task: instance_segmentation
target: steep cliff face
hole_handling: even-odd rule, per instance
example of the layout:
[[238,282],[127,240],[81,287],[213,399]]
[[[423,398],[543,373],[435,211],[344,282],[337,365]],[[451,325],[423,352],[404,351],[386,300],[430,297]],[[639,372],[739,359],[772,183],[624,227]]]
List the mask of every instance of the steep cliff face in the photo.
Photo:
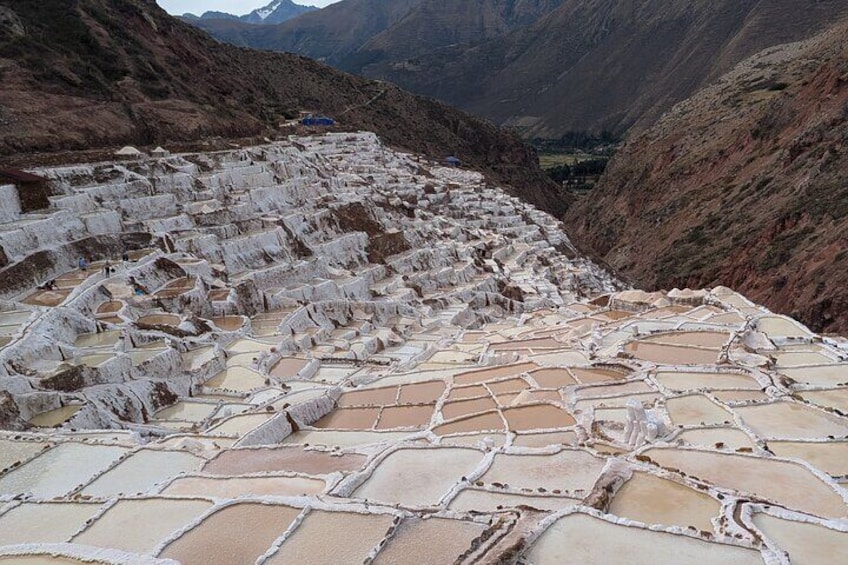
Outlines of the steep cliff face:
[[808,42],[772,48],[744,62],[712,86],[674,108],[646,133],[632,138],[615,158],[598,188],[568,211],[566,222],[575,239],[639,283],[651,287],[729,285],[778,311],[793,314],[821,332],[848,330],[848,47],[848,25],[842,24]]
[[252,51],[218,43],[203,32],[167,15],[151,0],[3,0],[0,5],[3,15],[0,31],[0,154],[91,148],[130,143],[154,144],[216,136],[235,137],[273,132],[279,122],[304,110],[322,111],[337,118],[344,128],[373,130],[390,144],[441,159],[454,154],[468,165],[489,174],[494,181],[511,185],[517,194],[554,213],[562,213],[567,202],[537,166],[534,154],[518,137],[433,100],[417,97],[391,85],[349,75],[296,55]]

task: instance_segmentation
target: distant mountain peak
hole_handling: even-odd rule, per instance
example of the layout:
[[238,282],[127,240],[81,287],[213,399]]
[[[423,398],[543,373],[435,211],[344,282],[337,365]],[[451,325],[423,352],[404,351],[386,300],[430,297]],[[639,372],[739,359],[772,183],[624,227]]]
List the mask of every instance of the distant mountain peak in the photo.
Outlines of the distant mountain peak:
[[297,4],[290,0],[273,0],[272,2],[245,15],[239,16],[221,11],[207,11],[198,16],[191,14],[183,14],[183,18],[190,21],[199,20],[233,20],[251,24],[266,24],[270,25],[282,23],[301,14],[317,10],[316,7]]

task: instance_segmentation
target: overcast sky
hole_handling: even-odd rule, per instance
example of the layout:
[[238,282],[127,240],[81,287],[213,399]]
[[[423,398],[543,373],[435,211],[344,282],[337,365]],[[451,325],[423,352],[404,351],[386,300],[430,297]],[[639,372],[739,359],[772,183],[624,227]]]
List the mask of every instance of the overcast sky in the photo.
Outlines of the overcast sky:
[[[255,9],[269,4],[272,0],[157,0],[160,6],[172,14],[194,13],[198,15],[208,10],[220,11],[239,15],[246,14]],[[323,7],[339,0],[294,0],[295,3],[303,5],[310,5]]]

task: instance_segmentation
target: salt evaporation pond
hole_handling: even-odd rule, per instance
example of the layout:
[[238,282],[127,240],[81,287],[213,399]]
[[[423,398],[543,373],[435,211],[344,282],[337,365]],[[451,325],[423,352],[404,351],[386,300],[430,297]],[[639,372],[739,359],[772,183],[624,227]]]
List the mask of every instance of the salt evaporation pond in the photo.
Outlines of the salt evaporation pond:
[[615,495],[609,509],[611,514],[648,524],[676,525],[683,527],[691,526],[699,530],[713,531],[712,519],[717,519],[721,510],[721,503],[705,494],[683,485],[645,473],[634,473]]
[[156,484],[178,474],[195,470],[203,464],[204,460],[189,453],[174,451],[165,451],[144,450],[134,453],[122,461],[115,467],[99,477],[80,492],[85,495],[97,497],[108,497],[120,494],[146,493]]
[[848,516],[848,507],[840,494],[801,465],[783,461],[703,451],[653,448],[642,453],[663,467],[678,469],[724,488],[753,493],[787,507],[829,518],[843,518]]
[[[41,498],[51,498],[65,495],[75,488],[86,483],[93,477],[104,470],[129,451],[123,447],[85,445],[77,443],[63,443],[51,449],[20,467],[0,477],[0,494],[10,494],[30,492]],[[56,473],[54,469],[62,469],[62,473]]]
[[235,563],[251,563],[266,552],[276,538],[282,535],[300,513],[300,509],[284,506],[249,503],[242,503],[225,507],[216,512],[165,548],[160,557],[178,560],[183,565],[231,565]]
[[150,499],[121,500],[111,507],[91,525],[73,539],[74,543],[107,548],[115,548],[130,552],[145,553],[151,552],[172,533],[178,531],[200,517],[213,506],[210,502],[199,500]]
[[25,503],[15,507],[0,516],[0,545],[11,545],[29,543],[57,543],[66,542],[103,508],[101,504],[89,503],[53,502],[49,503]]
[[401,523],[394,535],[372,563],[376,565],[391,565],[399,563],[452,563],[470,547],[472,541],[481,535],[485,529],[483,525],[470,522],[435,518],[426,519],[408,518]]
[[491,466],[480,479],[488,484],[501,484],[516,488],[527,488],[537,492],[540,487],[550,491],[590,490],[605,465],[605,460],[579,450],[564,450],[554,455],[519,455],[497,454]]
[[421,506],[436,505],[454,484],[473,471],[482,459],[482,454],[475,450],[455,448],[444,448],[440,449],[403,449],[393,452],[354,493],[353,497],[411,506]]
[[36,456],[51,444],[41,442],[29,441],[25,442],[0,439],[0,471],[19,463],[24,462]]
[[848,533],[824,527],[819,525],[781,519],[764,513],[759,513],[754,516],[754,524],[769,538],[774,541],[781,550],[788,552],[792,565],[817,565],[840,562],[848,553]]
[[276,555],[266,562],[272,565],[335,565],[343,563],[363,563],[372,551],[382,540],[393,523],[395,517],[390,514],[362,514],[338,512],[311,511],[291,536],[287,538]]
[[298,477],[269,477],[189,477],[177,478],[164,489],[161,494],[173,496],[192,496],[231,499],[247,495],[256,496],[304,496],[320,494],[326,487],[325,481]]
[[70,405],[41,413],[29,419],[30,424],[37,427],[55,427],[62,424],[74,416],[82,407],[82,405]]
[[580,513],[562,517],[545,531],[529,552],[529,560],[536,565],[561,565],[565,564],[594,565],[606,565],[617,562],[625,555],[629,565],[655,565],[659,563],[673,563],[677,565],[702,565],[706,563],[732,563],[736,565],[762,565],[762,558],[757,551],[637,528],[618,525]]

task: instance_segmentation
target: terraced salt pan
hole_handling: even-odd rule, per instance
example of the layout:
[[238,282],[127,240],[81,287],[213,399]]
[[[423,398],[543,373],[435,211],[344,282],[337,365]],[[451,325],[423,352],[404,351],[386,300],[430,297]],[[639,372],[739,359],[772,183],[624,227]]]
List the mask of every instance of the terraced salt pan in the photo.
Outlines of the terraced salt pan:
[[546,447],[552,445],[567,445],[576,446],[578,441],[576,433],[572,431],[566,431],[564,432],[557,432],[526,434],[522,434],[515,437],[512,444],[519,447]]
[[200,524],[166,547],[159,557],[174,559],[185,565],[232,565],[236,563],[252,563],[269,549],[271,545],[290,525],[300,513],[299,509],[283,506],[243,503],[225,507],[208,517]]
[[555,429],[569,427],[576,423],[572,416],[560,408],[549,404],[537,404],[504,409],[503,414],[507,421],[509,430],[518,432],[539,429]]
[[675,436],[675,440],[681,440],[690,445],[695,446],[703,446],[713,448],[723,448],[734,450],[741,448],[746,448],[753,449],[754,445],[749,437],[743,432],[734,428],[718,427],[720,428],[710,428],[692,429],[686,430]]
[[832,476],[839,477],[848,475],[848,442],[806,442],[772,441],[768,443],[770,450],[780,457],[795,458],[805,460],[817,468]]
[[628,371],[611,368],[591,367],[586,368],[582,367],[570,367],[570,372],[579,380],[581,384],[589,384],[620,380],[626,378],[628,374]]
[[693,450],[666,449],[652,448],[643,453],[661,466],[677,469],[723,488],[754,494],[796,510],[827,518],[842,518],[848,516],[848,507],[840,494],[801,465],[779,460]]
[[366,457],[356,454],[333,455],[326,452],[305,450],[298,447],[286,447],[270,449],[236,449],[223,452],[204,466],[203,472],[210,475],[229,476],[271,472],[295,472],[309,474],[326,474],[334,472],[346,472],[360,469],[364,465]]
[[659,343],[673,345],[693,346],[714,349],[719,348],[726,344],[730,338],[730,334],[719,332],[675,332],[673,333],[663,334],[642,338],[640,341],[644,343]]
[[41,442],[16,441],[0,439],[0,472],[14,465],[28,460],[34,457],[43,451],[50,444]]
[[616,493],[609,508],[609,513],[647,524],[675,525],[682,527],[692,526],[702,531],[714,531],[711,520],[719,516],[721,509],[720,502],[698,491],[673,481],[663,479],[647,473],[637,472]]
[[785,368],[816,365],[837,364],[834,359],[821,353],[809,352],[779,352],[772,354],[779,368]]
[[735,403],[762,402],[770,399],[768,395],[762,391],[754,390],[714,390],[709,393],[720,401],[720,402],[734,404]]
[[226,346],[227,351],[234,353],[259,353],[263,351],[271,351],[269,350],[275,346],[261,341],[241,338],[234,341]]
[[449,509],[458,511],[494,512],[523,505],[542,510],[554,511],[580,504],[580,499],[550,496],[533,496],[495,492],[473,489],[465,489],[450,502]]
[[181,529],[200,517],[212,507],[212,503],[200,500],[181,500],[152,498],[135,500],[120,500],[112,506],[88,528],[73,539],[73,543],[108,548],[113,548],[136,553],[150,553],[172,533]]
[[689,395],[669,399],[665,405],[674,425],[709,425],[733,422],[733,417],[729,412],[703,395]]
[[41,413],[33,417],[29,421],[30,424],[37,427],[55,427],[59,426],[74,416],[82,407],[82,405],[68,405],[56,409]]
[[283,379],[293,378],[309,364],[309,360],[290,357],[281,359],[274,365],[270,371],[271,375],[278,378]]
[[848,388],[830,390],[805,392],[799,393],[802,398],[817,405],[837,409],[844,413],[848,413]]
[[584,365],[589,362],[589,358],[579,351],[559,351],[556,353],[550,353],[531,355],[530,360],[543,366],[550,367],[561,367],[571,365]]
[[763,513],[757,513],[753,520],[757,528],[778,545],[781,550],[788,552],[792,565],[820,565],[841,562],[848,553],[848,533],[830,529],[819,525],[782,519]]
[[181,473],[196,470],[203,464],[204,460],[189,453],[177,451],[142,450],[135,453],[98,478],[82,490],[81,494],[97,497],[109,497],[119,494],[131,494],[148,492],[153,486]]
[[114,355],[109,353],[105,354],[86,355],[81,358],[82,364],[88,367],[96,368],[101,366],[105,363],[109,361],[114,358]]
[[433,428],[434,433],[441,436],[460,433],[485,432],[490,432],[505,431],[506,427],[500,413],[495,411],[477,415],[459,418]]
[[636,381],[619,384],[610,384],[585,387],[576,390],[574,394],[577,399],[610,397],[626,395],[634,395],[655,392],[645,381]]
[[371,389],[357,390],[343,393],[339,398],[337,402],[338,406],[342,407],[357,406],[375,406],[392,405],[396,403],[398,394],[398,386]]
[[722,373],[660,371],[654,377],[657,382],[670,390],[681,391],[700,389],[761,389],[760,384],[754,379],[743,374],[726,372]]
[[0,516],[0,546],[28,543],[59,543],[68,541],[91,518],[101,510],[101,504],[75,503],[23,503]]
[[189,422],[199,422],[209,417],[218,408],[217,404],[185,401],[180,401],[155,413],[154,418],[158,420],[181,420]]
[[592,565],[605,565],[618,562],[626,555],[628,565],[655,565],[659,563],[673,563],[677,565],[701,565],[705,563],[732,563],[736,565],[762,565],[762,559],[757,551],[709,542],[682,536],[614,524],[588,515],[578,513],[563,517],[548,528],[531,548],[526,558],[535,565],[558,565],[569,564]]
[[605,465],[605,459],[594,456],[584,451],[576,450],[565,450],[555,455],[523,455],[497,454],[492,465],[480,479],[490,485],[497,483],[507,485],[513,488],[527,488],[537,491],[540,487],[550,491],[558,490],[564,492],[578,490],[590,490]]
[[547,368],[534,371],[529,374],[541,388],[558,388],[570,386],[578,384],[568,369],[560,368]]
[[386,535],[394,520],[394,516],[386,514],[372,514],[368,515],[342,512],[332,512],[314,511],[309,513],[291,536],[287,538],[275,555],[265,563],[272,565],[336,565],[344,563],[363,563],[372,551]]
[[272,413],[262,413],[258,414],[247,414],[234,416],[215,426],[208,429],[207,433],[213,435],[226,435],[230,436],[235,435],[242,436],[261,425],[276,415]]
[[236,366],[228,368],[218,374],[205,383],[205,386],[212,388],[217,388],[241,392],[250,392],[266,386],[266,378],[256,372],[245,367]]
[[172,314],[152,314],[140,317],[137,321],[138,324],[151,325],[171,326],[175,327],[179,325],[181,320],[179,316]]
[[73,345],[78,348],[114,347],[122,333],[121,331],[107,331],[105,332],[78,335]]
[[453,563],[471,547],[472,541],[479,537],[485,529],[483,525],[471,522],[433,518],[428,519],[406,518],[401,524],[373,562],[376,565],[393,565],[401,563]]
[[672,365],[708,365],[715,364],[718,359],[718,350],[704,349],[692,347],[669,345],[637,341],[626,345],[624,349],[638,359],[659,364]]
[[399,504],[406,506],[429,506],[436,505],[455,483],[472,472],[482,460],[482,453],[476,450],[457,448],[440,448],[438,449],[402,449],[394,452],[382,461],[367,481],[354,492],[353,497]]
[[413,405],[406,406],[392,406],[383,408],[380,414],[381,415],[375,429],[381,430],[404,429],[418,429],[426,427],[429,423],[433,414],[434,406],[430,405],[421,406]]
[[398,398],[398,402],[402,404],[434,403],[441,397],[446,387],[444,381],[426,381],[420,383],[401,385]]
[[373,408],[347,408],[334,410],[312,424],[313,427],[318,428],[344,430],[367,430],[372,429],[380,415],[381,408],[371,407]]
[[261,496],[306,496],[320,494],[326,487],[325,481],[298,477],[182,477],[174,480],[167,488],[162,491],[162,495],[212,497],[230,499],[246,495]]
[[762,317],[757,322],[757,329],[762,332],[767,334],[772,338],[779,337],[802,338],[811,338],[813,334],[798,324],[785,318],[779,317]]
[[468,372],[457,374],[454,378],[455,385],[475,384],[497,379],[513,376],[539,368],[535,363],[518,363],[520,364],[507,365]]
[[830,414],[815,408],[798,403],[781,401],[769,404],[739,407],[735,409],[749,427],[754,429],[760,436],[769,438],[806,439],[825,438],[829,436],[841,437],[848,435],[848,419]]
[[[23,465],[0,477],[0,495],[25,493],[30,492],[38,498],[51,498],[65,495],[78,486],[87,482],[93,477],[107,468],[129,450],[121,447],[87,445],[76,443],[64,443],[54,447]],[[62,473],[56,473],[55,469],[61,469]]]
[[212,323],[219,328],[225,331],[235,331],[241,328],[245,322],[245,318],[241,316],[225,316],[223,317],[215,317],[211,319]]
[[848,382],[848,364],[833,364],[829,365],[821,365],[808,367],[788,368],[780,368],[779,373],[787,376],[800,383],[821,386],[837,386]]
[[456,418],[481,412],[490,411],[497,408],[496,402],[490,397],[481,398],[444,403],[441,413],[446,420],[450,420]]

